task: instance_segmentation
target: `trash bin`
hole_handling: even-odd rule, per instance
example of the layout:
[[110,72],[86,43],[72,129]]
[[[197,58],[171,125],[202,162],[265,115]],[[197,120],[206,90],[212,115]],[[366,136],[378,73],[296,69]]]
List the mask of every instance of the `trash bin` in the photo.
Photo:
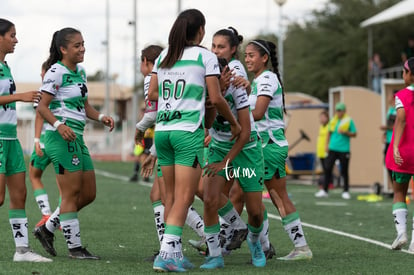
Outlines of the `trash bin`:
[[315,162],[315,153],[299,153],[297,154],[289,157],[290,162],[293,170],[314,170]]

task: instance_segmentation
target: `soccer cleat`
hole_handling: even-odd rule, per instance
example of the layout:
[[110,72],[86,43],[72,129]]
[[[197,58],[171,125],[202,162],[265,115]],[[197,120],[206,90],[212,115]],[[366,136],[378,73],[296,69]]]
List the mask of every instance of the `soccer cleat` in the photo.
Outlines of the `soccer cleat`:
[[253,243],[248,237],[247,240],[247,241],[249,249],[251,253],[251,256],[252,264],[257,267],[264,267],[266,264],[266,257],[262,249],[260,241],[257,241]]
[[206,255],[207,247],[206,241],[204,236],[198,241],[194,240],[190,240],[188,241],[191,246],[196,249],[197,249],[200,254]]
[[312,252],[308,246],[306,245],[307,246],[300,247],[293,250],[287,255],[283,257],[278,258],[278,260],[290,261],[299,260],[311,260],[313,256]]
[[179,260],[179,265],[180,263],[181,267],[187,270],[192,269],[195,267],[194,264],[192,264],[184,255],[183,259]]
[[347,200],[351,199],[351,197],[349,193],[350,192],[343,192],[342,194],[342,198]]
[[399,234],[392,244],[391,247],[392,250],[400,250],[408,241],[407,235],[406,232],[402,232],[404,233]]
[[205,259],[205,260],[204,264],[199,267],[202,269],[213,269],[222,268],[224,267],[224,263],[223,256],[219,255],[221,256],[213,257],[207,256]]
[[166,259],[164,259],[158,255],[155,259],[153,265],[153,269],[157,272],[186,272],[187,270],[185,269],[178,263],[172,258]]
[[45,224],[48,219],[49,219],[50,215],[42,215],[42,217],[40,221],[35,225],[36,228],[41,226]]
[[247,228],[245,229],[235,229],[233,233],[233,235],[230,242],[226,247],[227,250],[234,250],[240,248],[243,241],[246,240],[247,234],[248,234],[248,230]]
[[54,241],[54,234],[50,232],[46,229],[45,225],[40,226],[34,229],[33,233],[36,239],[38,239],[43,247],[46,251],[48,253],[53,256],[54,256],[58,255],[53,245]]
[[271,259],[276,255],[276,253],[275,249],[271,243],[270,244],[269,249],[268,249],[265,251],[264,252],[266,259],[266,260]]
[[92,255],[86,248],[82,247],[76,247],[78,248],[69,249],[69,258],[75,259],[79,259],[84,260],[82,259],[91,260],[100,260],[100,257],[95,255]]
[[53,260],[42,256],[30,250],[24,253],[15,252],[13,259],[14,262],[52,262]]

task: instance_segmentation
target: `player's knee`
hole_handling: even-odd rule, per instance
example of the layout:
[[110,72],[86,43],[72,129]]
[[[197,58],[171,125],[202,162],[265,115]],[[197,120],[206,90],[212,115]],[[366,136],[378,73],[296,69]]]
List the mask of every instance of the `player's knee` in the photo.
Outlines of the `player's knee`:
[[218,207],[219,201],[220,196],[215,196],[207,194],[204,194],[204,202],[205,208],[217,209],[216,208]]

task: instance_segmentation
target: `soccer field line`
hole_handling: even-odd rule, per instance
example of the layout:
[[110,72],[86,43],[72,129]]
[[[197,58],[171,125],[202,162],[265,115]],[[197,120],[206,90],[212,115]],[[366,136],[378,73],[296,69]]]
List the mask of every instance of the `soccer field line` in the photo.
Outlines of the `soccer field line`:
[[[338,235],[365,242],[372,244],[389,249],[391,249],[391,245],[378,241],[353,234],[325,227],[308,223],[302,221],[302,225],[310,228],[329,233]],[[123,181],[126,182],[123,184],[129,183],[129,179],[128,177],[112,173],[97,169],[95,169],[95,173],[102,176]],[[268,212],[268,217],[277,220],[281,220],[281,217]],[[138,184],[143,186],[150,187],[152,186],[152,183],[145,183],[139,180]],[[405,249],[400,250],[405,253],[412,254],[412,253]],[[273,203],[269,200],[262,200],[268,203]]]
[[[369,243],[389,249],[391,249],[391,245],[378,241],[353,234],[321,226],[308,223],[304,222],[301,222],[303,226],[322,231],[342,236],[361,241]],[[271,218],[278,220],[281,220],[281,217],[273,214],[268,213],[268,217]],[[406,253],[411,254],[408,250],[402,249],[401,251]]]

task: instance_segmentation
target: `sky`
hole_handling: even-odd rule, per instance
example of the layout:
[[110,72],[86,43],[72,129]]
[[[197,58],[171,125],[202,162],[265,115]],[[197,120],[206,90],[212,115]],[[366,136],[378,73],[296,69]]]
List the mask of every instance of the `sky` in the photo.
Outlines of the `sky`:
[[[6,56],[6,60],[12,69],[12,73],[16,82],[40,82],[40,66],[47,58],[52,36],[55,31],[65,27],[73,27],[81,31],[85,42],[86,53],[83,64],[88,75],[92,75],[99,70],[105,71],[106,61],[106,1],[109,3],[109,47],[110,57],[109,75],[117,75],[116,82],[122,85],[132,86],[133,82],[134,56],[133,27],[127,23],[133,20],[133,0],[2,0],[1,5],[0,17],[12,21],[16,26],[18,42],[14,53]],[[252,38],[259,33],[279,33],[279,6],[272,0],[181,0],[181,9],[198,8],[206,16],[206,34],[202,43],[205,47],[210,48],[212,36],[217,30],[231,26],[236,28],[241,35],[246,39]],[[136,51],[138,58],[142,49],[151,44],[167,45],[169,31],[177,15],[178,7],[176,0],[137,0],[137,47]],[[302,22],[311,18],[311,11],[317,9],[323,9],[328,0],[287,0],[282,9],[284,26],[290,22]]]

